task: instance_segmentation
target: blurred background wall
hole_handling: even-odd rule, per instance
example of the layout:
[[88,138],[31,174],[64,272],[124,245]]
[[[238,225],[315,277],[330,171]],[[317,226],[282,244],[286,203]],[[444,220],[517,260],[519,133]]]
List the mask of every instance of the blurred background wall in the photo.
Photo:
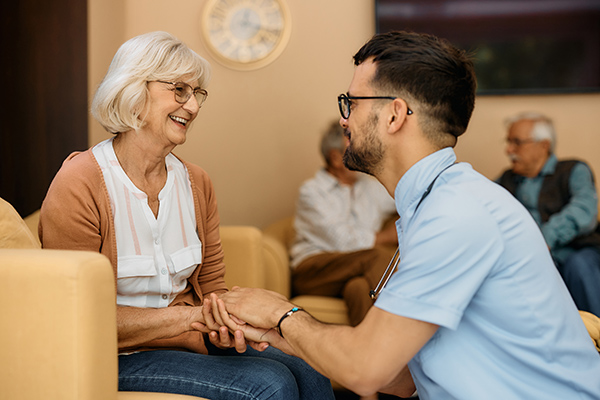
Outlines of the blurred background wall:
[[[186,144],[175,150],[178,155],[207,169],[215,185],[223,224],[246,224],[263,227],[278,219],[292,214],[298,189],[302,181],[312,176],[322,164],[318,151],[319,135],[332,119],[338,119],[336,96],[346,91],[353,73],[352,54],[375,33],[373,0],[287,0],[292,20],[292,32],[288,45],[279,58],[264,68],[253,71],[238,71],[227,68],[214,61],[201,39],[200,21],[205,0],[88,0],[88,90],[90,98],[105,73],[114,53],[122,42],[136,35],[155,30],[168,30],[212,63],[213,77],[209,88],[210,95],[189,133]],[[506,116],[525,110],[541,111],[554,119],[558,134],[557,156],[562,157],[577,157],[588,161],[596,174],[600,174],[600,93],[559,95],[479,96],[469,130],[460,138],[456,151],[460,161],[467,161],[483,174],[493,179],[508,165],[504,152],[505,131],[502,122]],[[110,136],[93,119],[89,117],[89,146]]]

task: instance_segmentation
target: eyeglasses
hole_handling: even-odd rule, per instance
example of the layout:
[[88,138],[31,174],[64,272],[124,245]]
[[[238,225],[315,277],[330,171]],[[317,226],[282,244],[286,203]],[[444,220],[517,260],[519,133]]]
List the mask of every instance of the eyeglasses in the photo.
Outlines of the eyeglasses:
[[[398,97],[386,96],[350,96],[346,94],[340,94],[338,97],[338,102],[339,110],[341,114],[342,118],[347,119],[349,118],[351,111],[352,100],[373,99],[381,99],[394,100]],[[413,111],[408,108],[407,115],[412,115]]]
[[514,145],[515,147],[519,147],[523,145],[528,143],[535,142],[535,140],[530,138],[528,139],[522,139],[514,138],[512,139],[506,139],[506,145]]
[[384,288],[393,274],[397,267],[400,261],[399,252],[399,247],[398,247],[388,265],[385,271],[375,289],[370,291],[370,296],[372,300],[376,300],[381,292]]
[[156,82],[168,84],[172,85],[174,87],[170,90],[174,91],[175,101],[179,103],[179,104],[183,104],[187,103],[192,95],[194,96],[196,100],[199,107],[201,107],[205,101],[209,93],[204,89],[198,88],[194,89],[188,84],[184,82],[171,82],[158,80]]

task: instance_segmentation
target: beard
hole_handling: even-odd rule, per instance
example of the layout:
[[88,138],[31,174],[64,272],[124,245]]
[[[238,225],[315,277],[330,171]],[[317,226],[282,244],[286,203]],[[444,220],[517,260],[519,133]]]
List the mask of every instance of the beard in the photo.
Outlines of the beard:
[[[355,147],[354,142],[350,141],[343,155],[343,163],[349,170],[363,172],[370,175],[375,176],[381,167],[381,162],[385,154],[385,150],[381,141],[376,133],[379,118],[377,114],[371,113],[367,121],[360,129],[364,135],[362,147]],[[345,137],[350,137],[346,127]]]

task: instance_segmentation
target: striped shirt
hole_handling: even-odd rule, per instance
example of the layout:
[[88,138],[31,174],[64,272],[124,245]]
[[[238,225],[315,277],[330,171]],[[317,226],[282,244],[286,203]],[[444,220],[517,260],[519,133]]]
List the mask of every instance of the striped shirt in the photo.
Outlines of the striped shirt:
[[195,212],[192,193],[187,168],[171,153],[165,158],[167,170],[167,180],[159,195],[160,208],[156,218],[148,204],[147,195],[136,187],[119,164],[113,148],[113,138],[97,144],[92,150],[101,168],[108,192],[114,219],[118,258],[117,277],[117,304],[121,306],[150,307],[155,308],[166,307],[181,292],[186,288],[187,280],[202,261],[202,249],[195,225]]

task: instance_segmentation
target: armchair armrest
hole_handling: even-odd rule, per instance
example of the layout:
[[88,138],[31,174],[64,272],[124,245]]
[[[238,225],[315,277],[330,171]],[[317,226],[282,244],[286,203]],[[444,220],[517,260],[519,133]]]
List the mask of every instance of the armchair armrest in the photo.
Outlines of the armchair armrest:
[[117,344],[115,290],[112,268],[106,257],[92,252],[27,249],[1,249],[0,254],[0,301],[4,328],[0,332],[0,385],[4,397],[8,399],[115,400],[117,395]]
[[266,284],[265,288],[279,293],[289,298],[291,294],[291,274],[289,266],[289,257],[287,251],[281,242],[274,238],[265,234],[263,237],[263,254],[266,272]]
[[250,226],[221,226],[220,229],[221,242],[225,256],[224,260],[226,265],[225,281],[230,289],[235,285],[240,286],[265,288],[266,274],[263,261],[262,250],[262,234],[258,228]]
[[289,297],[290,291],[290,280],[289,261],[287,252],[283,245],[273,238],[263,234],[258,228],[251,226],[221,226],[220,231],[222,245],[225,256],[226,270],[225,280],[229,288],[235,285],[242,286],[264,288],[278,292]]

